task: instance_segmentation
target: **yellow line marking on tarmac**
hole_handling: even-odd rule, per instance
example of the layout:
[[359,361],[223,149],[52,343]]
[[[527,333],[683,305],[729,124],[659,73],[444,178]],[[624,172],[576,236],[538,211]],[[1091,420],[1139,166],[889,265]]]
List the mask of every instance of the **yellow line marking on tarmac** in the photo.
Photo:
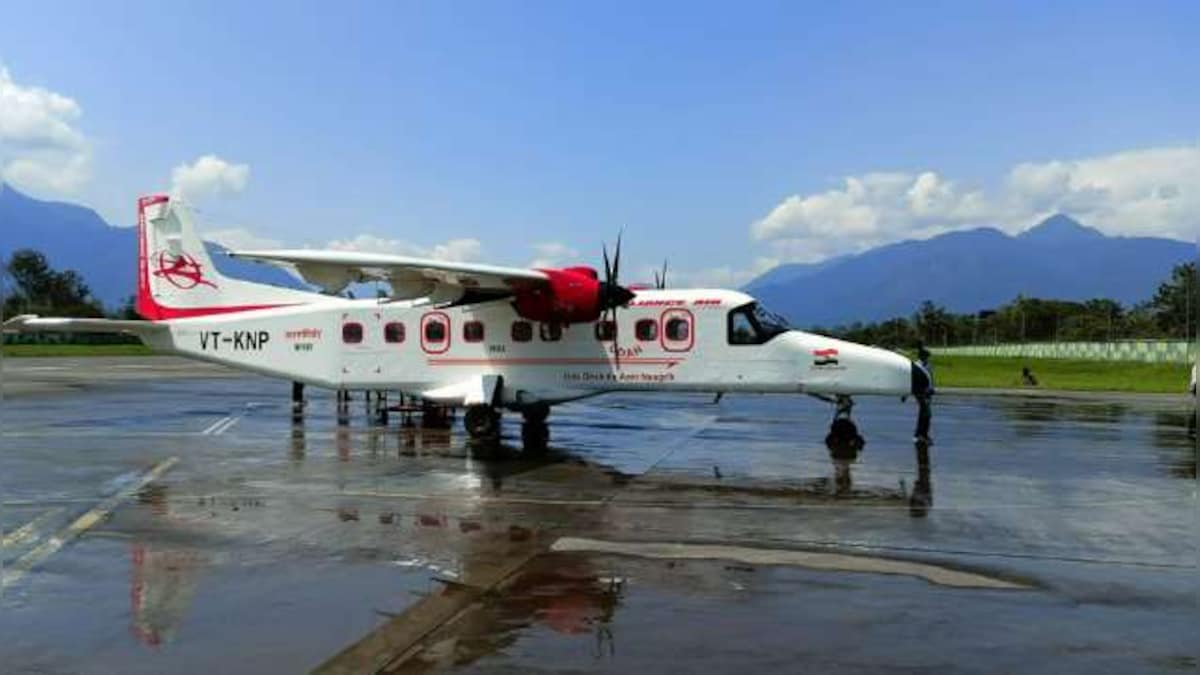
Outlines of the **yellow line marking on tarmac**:
[[17,546],[29,541],[36,532],[38,528],[48,521],[65,511],[64,506],[50,509],[34,518],[30,522],[0,538],[0,549],[7,548],[11,546]]
[[887,558],[781,549],[763,549],[737,546],[659,542],[619,542],[570,537],[562,537],[550,547],[553,552],[585,552],[662,559],[729,560],[755,565],[794,566],[819,570],[842,571],[911,576],[924,579],[931,583],[950,587],[1017,590],[1030,590],[1032,585],[929,563]]
[[136,481],[117,493],[105,499],[64,528],[17,560],[0,579],[0,589],[16,583],[35,567],[43,562],[49,557],[105,519],[123,502],[146,485],[162,476],[179,462],[179,457],[171,457],[160,462],[144,474]]

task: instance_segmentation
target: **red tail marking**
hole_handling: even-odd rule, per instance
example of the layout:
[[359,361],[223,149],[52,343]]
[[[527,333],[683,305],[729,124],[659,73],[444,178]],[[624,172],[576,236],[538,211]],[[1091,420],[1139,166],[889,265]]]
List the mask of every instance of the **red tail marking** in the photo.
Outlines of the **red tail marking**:
[[163,251],[158,254],[157,267],[154,276],[164,278],[170,283],[180,289],[187,290],[200,285],[217,288],[216,284],[204,278],[202,267],[193,257],[185,253],[183,253],[168,260],[169,252]]
[[[145,319],[152,321],[223,314],[273,308],[283,306],[279,304],[178,308],[161,305],[154,299],[151,289],[150,280],[147,223],[145,211],[148,207],[170,201],[166,195],[152,195],[138,198],[138,285],[135,307],[137,313]],[[188,288],[203,284],[216,288],[215,284],[204,279],[200,267],[191,256],[183,254],[168,262],[165,252],[159,254],[159,266],[154,275],[162,277],[177,287],[185,288],[179,284],[194,281]]]

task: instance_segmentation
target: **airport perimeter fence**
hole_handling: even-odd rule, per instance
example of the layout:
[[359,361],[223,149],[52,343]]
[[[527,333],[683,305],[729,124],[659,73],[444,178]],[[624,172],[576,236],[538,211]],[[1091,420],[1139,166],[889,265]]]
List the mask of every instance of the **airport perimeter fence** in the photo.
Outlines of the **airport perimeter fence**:
[[961,346],[930,349],[936,354],[974,356],[1036,358],[1156,362],[1161,363],[1192,363],[1196,356],[1196,344],[1183,340],[1125,340],[1109,342],[1043,342]]

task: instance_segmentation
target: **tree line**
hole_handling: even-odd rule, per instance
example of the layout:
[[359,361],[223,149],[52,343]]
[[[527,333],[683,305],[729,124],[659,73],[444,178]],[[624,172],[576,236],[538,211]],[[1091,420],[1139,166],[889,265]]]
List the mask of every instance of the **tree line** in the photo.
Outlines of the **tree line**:
[[1098,298],[1080,302],[1019,296],[1011,302],[995,308],[967,314],[953,313],[930,301],[923,302],[913,315],[869,323],[858,322],[831,328],[816,328],[814,331],[857,342],[903,349],[921,343],[933,346],[1064,341],[1107,341],[1131,339],[1187,339],[1194,338],[1199,294],[1197,289],[1196,264],[1192,262],[1175,266],[1166,280],[1161,283],[1152,298],[1128,307],[1112,299]]
[[[0,295],[3,299],[1,309],[5,318],[27,314],[90,318],[139,318],[134,309],[134,298],[130,295],[120,307],[107,308],[93,294],[80,273],[70,269],[59,271],[52,267],[44,254],[32,249],[20,249],[13,252],[0,269]],[[72,335],[72,341],[95,343],[114,343],[137,342],[136,338],[117,335]],[[41,336],[21,336],[21,341],[44,341]],[[5,341],[13,341],[16,336],[5,336]]]
[[[1194,336],[1198,301],[1196,263],[1176,265],[1167,279],[1160,284],[1152,299],[1127,307],[1111,299],[1098,298],[1081,302],[1023,297],[996,308],[968,314],[953,313],[927,300],[909,317],[897,317],[883,321],[813,329],[817,332],[861,343],[905,349],[919,343],[942,346],[1051,341],[1105,341],[1143,338],[1166,339],[1187,339]],[[4,317],[26,314],[137,319],[132,295],[120,307],[107,308],[95,297],[81,275],[73,270],[56,271],[40,251],[20,248],[5,261],[0,286],[4,299],[2,308]]]

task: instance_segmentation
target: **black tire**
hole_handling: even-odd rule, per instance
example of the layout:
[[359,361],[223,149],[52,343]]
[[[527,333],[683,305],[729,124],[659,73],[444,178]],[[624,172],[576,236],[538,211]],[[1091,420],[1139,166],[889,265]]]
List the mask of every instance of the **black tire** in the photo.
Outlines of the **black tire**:
[[481,405],[468,407],[463,417],[464,427],[468,434],[474,439],[492,438],[498,436],[500,425],[500,414],[491,407]]
[[524,408],[521,410],[524,420],[528,424],[535,424],[544,425],[546,422],[550,413],[550,406],[543,404],[536,404]]
[[549,437],[549,431],[548,426],[543,423],[538,423],[526,422],[522,427],[522,446],[524,451],[528,453],[542,453],[546,451],[548,447]]
[[859,435],[857,428],[851,419],[847,418],[837,418],[831,423],[830,434],[842,439],[849,439]]
[[834,459],[852,461],[856,459],[865,445],[865,440],[858,432],[856,425],[849,418],[836,418],[831,425],[829,434],[825,438],[826,445]]

